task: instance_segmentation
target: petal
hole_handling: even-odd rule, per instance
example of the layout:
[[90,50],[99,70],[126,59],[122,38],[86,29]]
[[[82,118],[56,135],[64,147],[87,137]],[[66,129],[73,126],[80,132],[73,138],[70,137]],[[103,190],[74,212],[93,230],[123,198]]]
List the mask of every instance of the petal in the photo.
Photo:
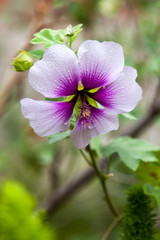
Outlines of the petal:
[[91,108],[91,119],[92,119],[89,125],[81,118],[79,116],[79,118],[73,130],[72,131],[70,136],[73,143],[77,148],[81,149],[87,146],[89,143],[92,137],[93,137],[97,136],[101,134],[105,134],[113,130],[117,130],[119,126],[117,115],[115,112],[109,109],[99,109],[92,107]]
[[121,72],[124,66],[124,56],[122,47],[118,44],[113,42],[103,42],[101,43],[97,41],[93,40],[88,40],[81,44],[77,54],[79,59],[80,64],[81,76],[81,81],[85,89],[92,89],[106,85],[114,81],[115,77]]
[[92,98],[99,102],[102,106],[114,109],[117,113],[120,113],[129,112],[133,110],[141,98],[142,94],[142,90],[135,80],[137,76],[137,72],[134,68],[130,67],[124,67],[123,71],[122,71],[114,82],[104,88],[99,89],[96,93],[92,94]]
[[33,128],[35,133],[42,137],[44,136],[48,136],[54,133],[67,131],[70,125],[69,121],[73,111],[74,103],[75,102],[63,102],[43,101],[37,101],[30,99],[26,98],[22,100],[21,101],[21,109],[24,116],[26,118],[30,120],[30,124],[32,128]]
[[29,81],[33,88],[44,95],[46,97],[52,98],[56,98],[75,94],[78,88],[79,78],[79,73],[78,60],[74,52],[65,46],[64,45],[56,44],[47,49],[42,60],[36,62],[29,72]]

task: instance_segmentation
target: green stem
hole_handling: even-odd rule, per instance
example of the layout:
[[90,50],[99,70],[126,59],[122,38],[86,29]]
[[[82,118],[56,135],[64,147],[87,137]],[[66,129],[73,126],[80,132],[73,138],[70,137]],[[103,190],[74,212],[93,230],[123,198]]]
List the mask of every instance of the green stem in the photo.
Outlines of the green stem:
[[71,36],[69,39],[69,48],[71,49],[72,44],[71,40]]
[[83,157],[90,166],[92,166],[92,164],[85,154],[84,154],[83,150],[80,149],[80,152]]
[[112,213],[114,217],[118,217],[119,215],[112,204],[112,203],[109,196],[106,186],[105,181],[105,179],[103,175],[99,169],[98,167],[95,159],[91,148],[89,144],[86,148],[86,149],[88,152],[91,158],[93,168],[94,168],[97,175],[101,184],[104,194],[105,200]]

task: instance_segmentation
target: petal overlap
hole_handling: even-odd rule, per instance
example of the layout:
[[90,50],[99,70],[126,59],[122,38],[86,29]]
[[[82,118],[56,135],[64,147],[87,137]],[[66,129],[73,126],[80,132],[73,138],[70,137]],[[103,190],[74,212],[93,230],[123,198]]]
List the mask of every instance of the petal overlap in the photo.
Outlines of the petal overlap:
[[134,68],[130,67],[124,67],[123,71],[121,72],[115,81],[108,85],[103,88],[100,89],[92,95],[93,98],[103,106],[108,108],[113,109],[118,113],[123,113],[132,111],[135,107],[140,99],[142,95],[142,90],[135,80],[137,76],[137,72]]
[[102,43],[95,40],[88,40],[86,41],[80,45],[77,55],[79,60],[80,69],[81,73],[81,81],[85,89],[92,89],[100,87],[108,84],[114,81],[115,77],[121,72],[124,66],[124,56],[122,47],[118,43],[110,42],[102,42]]
[[29,75],[29,81],[32,87],[46,97],[51,98],[55,98],[72,95],[76,93],[78,86],[80,75],[79,71],[78,60],[74,52],[70,49],[63,45],[57,44],[56,44],[47,49],[42,60],[37,61],[31,69],[30,68]]
[[74,128],[71,133],[71,139],[73,143],[77,148],[81,149],[87,146],[89,143],[92,137],[95,137],[101,134],[105,134],[113,130],[117,130],[119,126],[118,118],[116,113],[112,110],[108,109],[99,109],[92,107],[91,108],[91,120],[90,124],[84,122],[84,120],[79,117],[79,118]]
[[67,131],[70,125],[70,118],[72,115],[73,110],[74,106],[74,102],[64,102],[44,101],[38,101],[26,98],[22,100],[21,101],[21,109],[23,114],[25,118],[29,119],[31,127],[33,128],[35,133],[36,133],[40,136],[48,136],[55,133]]
[[[101,134],[105,134],[113,130],[118,130],[119,124],[117,114],[128,112],[133,110],[142,96],[142,90],[136,81],[137,73],[135,69],[131,67],[124,67],[124,56],[122,46],[113,42],[100,42],[93,40],[88,40],[81,44],[76,56],[74,52],[64,45],[56,44],[47,49],[42,59],[36,62],[29,72],[29,81],[33,88],[48,98],[55,98],[71,96],[62,102],[48,101],[37,101],[30,99],[25,99],[21,100],[22,112],[25,118],[29,119],[31,126],[39,136],[48,136],[55,133],[67,131],[70,126],[70,121],[77,99],[81,100],[76,106],[80,115],[72,131],[70,136],[73,143],[77,148],[81,149],[87,146],[92,138]],[[96,101],[101,104],[101,108],[97,108]]]

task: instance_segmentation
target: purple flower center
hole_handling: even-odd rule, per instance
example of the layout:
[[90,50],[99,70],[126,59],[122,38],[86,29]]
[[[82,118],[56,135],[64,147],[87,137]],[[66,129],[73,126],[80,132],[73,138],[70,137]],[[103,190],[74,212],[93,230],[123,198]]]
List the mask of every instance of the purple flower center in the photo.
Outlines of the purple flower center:
[[81,124],[85,124],[85,125],[89,126],[92,119],[91,114],[91,106],[88,101],[87,98],[87,91],[83,90],[79,90],[76,95],[77,95],[77,100],[80,95],[81,104],[78,106],[79,112],[79,113]]
[[84,124],[85,122],[85,125],[89,126],[90,124],[91,119],[92,121],[91,114],[91,105],[86,103],[82,103],[81,108],[80,106],[81,113],[80,114],[81,124]]

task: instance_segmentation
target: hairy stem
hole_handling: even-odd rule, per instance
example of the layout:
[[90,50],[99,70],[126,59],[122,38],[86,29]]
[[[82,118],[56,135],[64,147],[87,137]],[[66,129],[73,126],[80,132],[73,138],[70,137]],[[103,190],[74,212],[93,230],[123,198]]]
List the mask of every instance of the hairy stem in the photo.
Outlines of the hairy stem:
[[89,144],[86,148],[86,149],[88,152],[90,156],[92,163],[92,165],[96,173],[97,177],[98,177],[102,187],[104,193],[104,197],[105,201],[110,209],[114,217],[118,217],[119,215],[115,209],[111,201],[106,187],[105,180],[106,180],[101,172],[98,167],[95,159],[91,148]]

